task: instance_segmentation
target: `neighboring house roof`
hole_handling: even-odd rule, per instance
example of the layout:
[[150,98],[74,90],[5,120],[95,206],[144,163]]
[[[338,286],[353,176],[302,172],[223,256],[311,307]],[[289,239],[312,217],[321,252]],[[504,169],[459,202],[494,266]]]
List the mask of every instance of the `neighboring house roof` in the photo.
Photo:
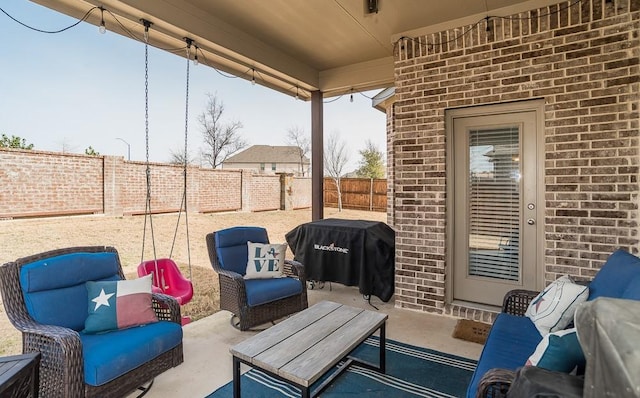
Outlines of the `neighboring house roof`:
[[[230,157],[223,162],[227,164],[232,163],[300,163],[299,148],[295,146],[281,146],[259,145],[254,145]],[[303,163],[306,164],[310,163],[308,158],[304,156]]]

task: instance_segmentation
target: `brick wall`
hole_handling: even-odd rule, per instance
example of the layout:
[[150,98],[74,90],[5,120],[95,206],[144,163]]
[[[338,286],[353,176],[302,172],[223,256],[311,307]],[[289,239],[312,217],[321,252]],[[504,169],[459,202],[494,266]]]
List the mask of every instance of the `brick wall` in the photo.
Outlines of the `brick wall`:
[[311,178],[307,177],[300,177],[298,178],[294,178],[293,182],[292,187],[291,195],[293,196],[293,209],[307,208],[311,202]]
[[395,148],[394,144],[395,140],[395,102],[386,108],[386,129],[387,133],[386,137],[387,157],[387,223],[392,226],[395,226],[395,212],[396,208],[395,197],[396,199],[395,190],[396,185],[395,182]]
[[[103,213],[109,215],[144,214],[146,207],[146,163],[126,161],[121,157],[79,155],[40,151],[0,148],[0,218],[11,218]],[[246,211],[258,211],[279,209],[281,194],[279,175],[252,175],[249,171],[231,170],[217,170],[190,166],[187,175],[187,209],[191,212],[211,212],[241,210]],[[150,167],[151,211],[155,213],[174,212],[181,208],[184,185],[183,167],[169,164],[151,163]],[[297,184],[293,199],[299,208],[310,207],[310,181],[307,177]]]
[[242,172],[238,170],[233,171],[225,170],[201,169],[200,174],[199,185],[197,191],[200,206],[199,207],[201,212],[214,212],[236,210],[242,208],[242,195],[241,191],[242,179]]
[[446,303],[444,292],[450,264],[446,264],[446,156],[445,109],[531,99],[544,99],[544,108],[545,278],[548,282],[565,273],[588,278],[594,275],[608,255],[619,246],[638,253],[638,199],[640,56],[640,0],[584,0],[580,2],[568,1],[501,19],[496,18],[477,24],[399,41],[395,54],[396,96],[393,125],[389,126],[395,175],[388,175],[394,182],[394,225],[396,229],[396,305],[419,310],[489,320],[493,314]]
[[281,202],[280,175],[262,175],[246,173],[247,185],[246,185],[249,189],[249,202],[253,204],[253,211],[263,211],[280,209]]
[[102,158],[79,155],[44,152],[12,150],[0,150],[0,218],[11,217],[28,217],[38,215],[63,214],[82,214],[101,213],[103,209],[103,184]]

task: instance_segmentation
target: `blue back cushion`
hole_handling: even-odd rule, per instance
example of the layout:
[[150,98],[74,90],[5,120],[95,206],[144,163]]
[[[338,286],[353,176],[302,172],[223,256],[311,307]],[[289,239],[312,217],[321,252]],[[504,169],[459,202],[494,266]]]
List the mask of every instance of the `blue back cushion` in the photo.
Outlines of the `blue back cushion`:
[[118,265],[115,253],[105,252],[94,253],[80,252],[43,259],[22,266],[20,270],[20,282],[27,309],[31,317],[39,323],[66,327],[79,331],[83,329],[85,320],[88,314],[88,298],[85,281],[112,280],[119,280]]
[[610,255],[606,262],[598,272],[589,285],[589,295],[588,300],[592,300],[598,297],[603,297],[622,298],[630,283],[636,276],[640,275],[640,259],[624,250],[619,249]]
[[622,299],[640,300],[640,274],[630,281],[622,295]]
[[269,243],[268,237],[266,229],[259,227],[235,227],[227,229],[221,230],[215,233],[215,245],[219,263],[222,268],[226,270],[235,272],[244,276],[246,272],[246,268],[248,259],[248,251],[247,242],[250,241],[256,243]]

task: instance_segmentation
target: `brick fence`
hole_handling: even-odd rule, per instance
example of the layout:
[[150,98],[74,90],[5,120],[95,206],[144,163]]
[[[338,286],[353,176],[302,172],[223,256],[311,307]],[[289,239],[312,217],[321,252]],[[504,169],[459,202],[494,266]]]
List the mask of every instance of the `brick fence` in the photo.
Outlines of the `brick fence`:
[[[27,150],[0,148],[0,218],[15,218],[88,214],[123,215],[144,214],[146,205],[146,166],[145,162],[125,161],[123,157],[107,156],[94,156]],[[238,170],[216,170],[199,167],[189,167],[187,174],[187,208],[189,212],[252,211],[305,208],[311,207],[311,180],[307,178],[294,178],[289,175],[264,175]],[[150,166],[151,206],[152,213],[176,212],[181,207],[184,184],[183,166],[153,162]]]

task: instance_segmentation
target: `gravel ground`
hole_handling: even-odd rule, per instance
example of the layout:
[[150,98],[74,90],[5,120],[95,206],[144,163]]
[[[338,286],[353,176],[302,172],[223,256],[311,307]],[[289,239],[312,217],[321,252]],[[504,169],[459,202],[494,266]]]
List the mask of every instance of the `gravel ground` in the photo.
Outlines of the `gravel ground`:
[[[22,257],[58,248],[74,246],[101,245],[114,246],[118,251],[126,275],[135,275],[135,268],[142,258],[154,259],[149,218],[147,222],[144,256],[142,252],[145,216],[110,217],[106,216],[79,216],[33,219],[11,220],[0,221],[0,264]],[[208,273],[211,269],[206,248],[205,237],[207,233],[232,226],[247,225],[265,226],[271,242],[284,242],[286,233],[300,224],[311,221],[311,209],[246,213],[241,212],[206,214],[188,214],[190,244],[187,245],[184,213],[178,225],[173,253],[170,255],[178,218],[177,214],[157,215],[152,216],[154,238],[157,258],[170,257],[180,265],[182,269],[188,272],[188,259],[190,254],[192,267],[205,267]],[[20,335],[7,320],[3,305],[0,309],[0,355],[18,354],[21,350]],[[338,211],[333,208],[326,208],[324,218],[363,219],[381,221],[386,221],[386,213],[349,210]],[[209,314],[217,311],[217,298],[209,301]],[[217,281],[211,280],[206,286],[217,289]],[[211,271],[212,279],[216,275]],[[288,251],[289,259],[292,254]]]

